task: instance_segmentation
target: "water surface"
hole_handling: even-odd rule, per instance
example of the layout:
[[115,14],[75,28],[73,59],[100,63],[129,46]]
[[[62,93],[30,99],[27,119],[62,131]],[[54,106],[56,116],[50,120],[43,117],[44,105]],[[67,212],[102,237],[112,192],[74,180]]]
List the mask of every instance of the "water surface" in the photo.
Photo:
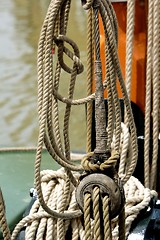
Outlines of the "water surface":
[[[1,0],[0,9],[0,83],[0,147],[36,146],[37,142],[38,132],[37,98],[37,68],[36,63],[37,59],[37,48],[40,31],[44,17],[46,13],[49,2],[48,0]],[[86,14],[81,6],[81,1],[73,0],[72,3],[72,11],[70,15],[70,26],[68,31],[69,37],[76,42],[80,49],[82,62],[86,63]],[[86,127],[85,118],[85,109],[84,105],[79,107],[74,107],[72,116],[70,129],[71,143],[72,150],[83,151],[85,150]],[[85,73],[79,77],[77,82],[75,98],[80,98],[86,96],[86,84]],[[67,90],[63,83],[63,86],[61,90],[62,95]]]

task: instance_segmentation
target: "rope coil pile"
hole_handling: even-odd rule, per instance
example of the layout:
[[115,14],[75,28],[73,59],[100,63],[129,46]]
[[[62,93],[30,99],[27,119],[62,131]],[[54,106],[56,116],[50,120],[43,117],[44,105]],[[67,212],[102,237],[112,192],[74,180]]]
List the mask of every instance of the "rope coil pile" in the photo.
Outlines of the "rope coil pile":
[[[83,240],[87,239],[87,235],[90,235],[91,239],[93,239],[94,231],[94,222],[92,219],[90,223],[90,213],[86,214],[85,218],[84,218],[87,224],[91,225],[85,228],[84,229],[83,221],[81,217],[74,218],[70,219],[60,219],[54,218],[43,210],[38,199],[37,199],[33,205],[29,215],[20,221],[14,230],[12,234],[12,240],[15,240],[20,230],[25,226],[27,226],[25,234],[26,239],[38,239],[42,240],[46,238],[47,239],[65,239],[66,234],[68,229],[70,231],[70,235],[66,239],[77,239]],[[49,206],[56,210],[61,211],[62,209],[71,213],[79,208],[75,198],[75,190],[73,187],[69,192],[68,196],[68,201],[65,202],[65,191],[64,187],[67,183],[67,176],[64,169],[59,169],[58,171],[46,170],[41,171],[42,190],[46,201]],[[152,197],[156,196],[156,191],[151,191],[143,186],[137,179],[132,176],[127,182],[124,186],[126,200],[125,207],[126,237],[128,236],[131,225],[133,221],[137,216],[141,210],[145,208],[149,203]],[[117,217],[112,220],[112,239],[118,239],[119,232],[118,231],[118,221]],[[105,228],[105,233],[106,235],[110,234],[109,222],[106,214],[106,224],[104,224]],[[103,205],[105,210],[104,213],[107,212],[108,204],[107,205],[108,199],[106,198]],[[86,201],[89,204],[91,201],[90,196],[88,195]],[[76,174],[75,177],[77,181],[81,174]],[[91,227],[91,232],[85,230]],[[99,189],[95,189],[95,196],[97,196],[96,192]],[[95,197],[95,206],[97,201]],[[108,237],[103,239],[109,239]]]

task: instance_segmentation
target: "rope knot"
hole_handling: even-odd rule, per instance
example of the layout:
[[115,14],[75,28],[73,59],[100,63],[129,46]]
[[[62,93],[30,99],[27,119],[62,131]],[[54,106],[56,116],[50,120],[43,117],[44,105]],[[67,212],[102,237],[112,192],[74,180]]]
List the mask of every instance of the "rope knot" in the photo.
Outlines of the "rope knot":
[[[117,151],[113,150],[109,156],[109,151],[108,154],[102,154],[104,155],[99,154],[96,154],[93,152],[88,153],[83,159],[82,158],[81,164],[86,172],[97,172],[101,171],[102,172],[110,168],[114,168],[119,159],[119,153]],[[100,158],[100,155],[102,156]]]
[[[74,41],[69,38],[65,35],[58,35],[60,36],[55,37],[57,36],[54,37],[54,41],[58,48],[58,59],[61,66],[65,71],[71,74],[73,71],[74,70],[65,64],[63,57],[63,53],[65,53],[69,58],[73,60],[73,61],[76,65],[77,70],[77,74],[83,73],[84,67],[80,59],[80,55],[78,47]],[[64,42],[68,43],[73,49],[73,53],[66,47],[64,46]]]

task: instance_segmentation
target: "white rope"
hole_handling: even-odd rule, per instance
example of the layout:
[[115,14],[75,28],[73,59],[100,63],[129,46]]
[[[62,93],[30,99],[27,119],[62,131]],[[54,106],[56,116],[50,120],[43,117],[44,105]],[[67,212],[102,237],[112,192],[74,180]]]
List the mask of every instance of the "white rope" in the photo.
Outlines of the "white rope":
[[[34,239],[39,240],[43,240],[45,235],[47,240],[50,239],[56,240],[59,239],[66,239],[65,237],[68,229],[70,228],[71,236],[70,240],[85,240],[85,232],[82,218],[78,217],[71,219],[62,219],[54,218],[50,215],[46,213],[44,209],[40,205],[38,198],[34,203],[32,207],[28,216],[21,220],[16,227],[12,235],[12,240],[15,240],[18,233],[23,226],[27,224],[25,240],[29,240]],[[74,211],[79,210],[75,197],[75,187],[70,183],[68,198],[65,198],[65,187],[68,181],[67,175],[64,169],[62,168],[56,171],[49,170],[45,170],[41,171],[41,182],[42,190],[44,197],[45,201],[52,210],[60,212],[66,212],[73,213],[74,217]],[[144,187],[139,180],[132,176],[126,183],[124,187],[126,202],[125,207],[126,229],[126,237],[128,236],[130,228],[132,223],[136,218],[140,210],[146,207],[149,203],[152,197],[157,196],[156,192]],[[130,136],[128,127],[122,123],[121,126],[122,130],[121,139],[121,156],[125,155],[127,157],[122,157],[120,161],[119,175],[123,178],[125,175],[125,166],[129,160],[132,153],[131,147],[129,143]],[[118,217],[112,220],[112,228],[113,240],[117,240],[119,235],[118,230]],[[74,173],[74,178],[78,181],[81,173]],[[93,230],[94,222],[95,221],[91,220],[91,233],[93,236]],[[113,137],[112,147],[114,148],[114,139]]]
[[[66,239],[65,236],[70,226],[71,240],[75,240],[79,238],[81,240],[85,240],[85,237],[83,223],[83,219],[81,218],[65,219],[65,220],[53,218],[42,209],[38,200],[38,198],[34,203],[30,211],[29,215],[20,221],[14,230],[11,239],[15,240],[17,235],[21,228],[27,224],[25,239],[28,240],[34,239],[43,240],[44,238],[49,239],[57,240],[58,239]],[[126,229],[126,238],[129,233],[130,228],[132,223],[135,219],[140,211],[146,207],[149,203],[152,197],[157,196],[156,192],[144,187],[139,181],[139,180],[132,176],[127,182],[124,186],[126,202],[125,207]],[[65,170],[61,168],[57,171],[47,170],[43,170],[41,173],[41,180],[42,188],[45,199],[50,207],[57,211],[63,202],[64,192],[64,187],[66,183],[67,177]],[[79,208],[76,201],[75,196],[75,191],[72,185],[69,196],[69,200],[68,204],[65,209],[65,211],[73,212]],[[118,218],[114,218],[112,222],[112,228],[113,240],[118,240]],[[63,237],[59,237],[62,233],[62,227],[59,226],[58,222],[62,220],[63,222]],[[80,174],[75,174],[74,177],[78,180]],[[93,236],[93,220],[92,223],[92,234]]]
[[[141,184],[139,180],[132,176],[131,177],[124,186],[125,195],[126,199],[125,210],[125,214],[126,222],[125,220],[126,232],[126,239],[127,237],[132,223],[136,218],[140,211],[150,204],[148,203],[150,202],[152,197],[157,196],[157,193],[154,191],[149,190],[151,189],[146,188]],[[117,240],[118,228],[118,226],[115,226],[116,224],[117,219],[114,219],[113,222],[113,227],[114,229],[112,233],[113,235],[113,240]]]

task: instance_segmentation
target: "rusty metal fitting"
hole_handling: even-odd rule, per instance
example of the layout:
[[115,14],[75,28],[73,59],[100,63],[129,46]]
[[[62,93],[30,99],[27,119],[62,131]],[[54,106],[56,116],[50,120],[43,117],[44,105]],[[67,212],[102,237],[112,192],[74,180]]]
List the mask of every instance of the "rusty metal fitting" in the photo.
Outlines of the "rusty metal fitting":
[[84,207],[84,196],[87,192],[88,193],[92,194],[94,186],[98,186],[100,190],[101,198],[102,198],[107,195],[109,197],[110,201],[110,217],[111,219],[119,215],[124,205],[124,194],[122,188],[111,178],[103,174],[99,173],[94,173],[84,177],[80,182],[77,188],[76,193],[76,197],[77,203],[78,203],[81,210],[83,211]]

